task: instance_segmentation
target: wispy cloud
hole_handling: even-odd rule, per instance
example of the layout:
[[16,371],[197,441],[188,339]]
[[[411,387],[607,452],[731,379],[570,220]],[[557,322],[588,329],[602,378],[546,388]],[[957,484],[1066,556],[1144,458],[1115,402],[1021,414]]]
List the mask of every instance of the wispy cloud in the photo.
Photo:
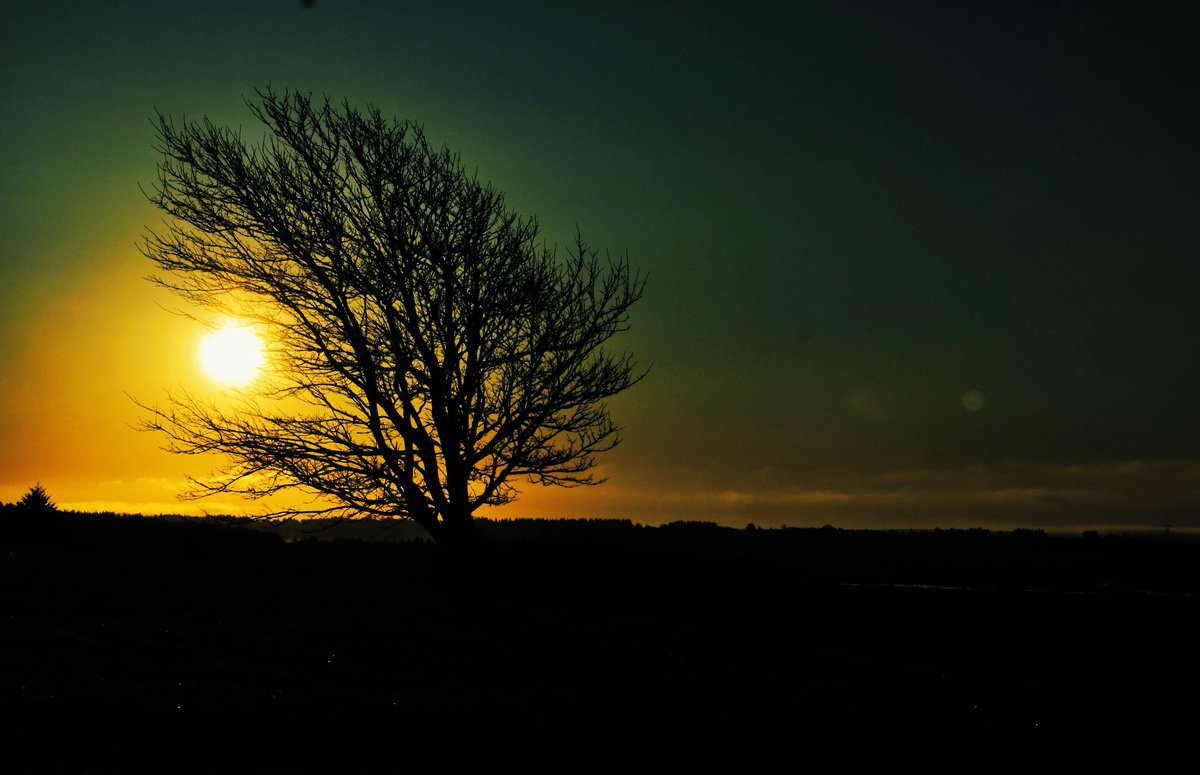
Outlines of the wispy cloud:
[[674,519],[707,519],[734,525],[752,521],[762,524],[832,524],[849,527],[897,527],[976,526],[1002,527],[1159,526],[1166,524],[1200,527],[1200,460],[1132,460],[1085,464],[1048,464],[1013,461],[996,465],[887,470],[865,473],[826,470],[816,475],[771,471],[766,478],[756,473],[743,476],[715,477],[711,487],[682,475],[682,481],[622,483],[621,478],[598,490],[550,499],[533,492],[514,511],[570,516],[572,510],[586,509],[652,522]]

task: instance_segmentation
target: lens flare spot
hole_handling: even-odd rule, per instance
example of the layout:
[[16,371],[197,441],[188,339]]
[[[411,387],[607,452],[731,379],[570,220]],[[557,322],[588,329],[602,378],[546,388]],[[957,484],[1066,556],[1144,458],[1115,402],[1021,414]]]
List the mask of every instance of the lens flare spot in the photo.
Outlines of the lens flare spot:
[[985,397],[980,391],[972,389],[965,392],[961,398],[961,403],[964,408],[969,411],[976,412],[981,411],[985,405]]

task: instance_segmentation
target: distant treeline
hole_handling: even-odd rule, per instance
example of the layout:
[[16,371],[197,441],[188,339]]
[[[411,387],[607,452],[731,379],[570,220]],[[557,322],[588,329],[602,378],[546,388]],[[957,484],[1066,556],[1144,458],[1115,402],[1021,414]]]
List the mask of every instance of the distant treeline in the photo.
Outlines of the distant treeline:
[[[782,546],[831,542],[923,541],[932,538],[950,541],[994,539],[1028,541],[1046,540],[1049,536],[1044,530],[1019,529],[995,532],[984,528],[915,530],[882,530],[784,526],[760,528],[752,523],[740,529],[707,521],[675,521],[659,525],[646,525],[627,519],[583,518],[542,518],[494,519],[476,518],[480,538],[486,542],[528,542],[558,544],[729,546]],[[268,534],[290,542],[309,539],[402,542],[428,542],[428,532],[409,519],[263,519],[235,516],[140,515],[109,512],[84,512],[46,508],[32,508],[20,503],[0,503],[0,513],[7,529],[98,526],[102,524],[119,529],[153,531],[169,525],[189,530],[217,528]],[[1084,538],[1100,538],[1099,534],[1089,530]]]
[[[476,518],[476,526],[484,542],[528,542],[558,544],[580,543],[605,545],[786,547],[812,544],[964,542],[1049,542],[1069,540],[1073,537],[1037,529],[994,530],[983,528],[881,529],[848,529],[826,525],[819,527],[774,526],[761,528],[752,523],[740,529],[710,521],[680,520],[658,525],[647,525],[627,519],[605,518],[530,518],[500,519]],[[409,519],[350,519],[312,518],[265,519],[241,516],[148,515],[60,510],[56,507],[0,502],[0,512],[9,531],[17,527],[23,517],[38,517],[30,527],[70,524],[76,526],[103,523],[126,528],[150,530],[167,525],[226,529],[264,533],[291,542],[303,540],[413,542],[429,541],[427,531]],[[1085,541],[1151,541],[1198,542],[1198,537],[1187,533],[1151,532],[1139,533],[1086,530],[1076,537]]]
[[[1060,536],[1037,530],[991,531],[983,528],[918,530],[850,530],[831,527],[731,528],[710,522],[680,521],[651,527],[620,519],[480,519],[478,525],[481,563],[568,564],[575,560],[616,568],[629,561],[665,567],[698,561],[754,569],[771,566],[793,581],[822,583],[911,584],[1019,589],[1152,590],[1200,594],[1200,541],[1124,534]],[[241,557],[253,563],[288,554],[348,563],[404,563],[432,561],[442,553],[418,527],[406,521],[287,520],[270,522],[241,517],[146,516],[30,509],[16,504],[0,505],[0,544],[99,553],[114,559],[141,556],[208,558],[221,563]]]

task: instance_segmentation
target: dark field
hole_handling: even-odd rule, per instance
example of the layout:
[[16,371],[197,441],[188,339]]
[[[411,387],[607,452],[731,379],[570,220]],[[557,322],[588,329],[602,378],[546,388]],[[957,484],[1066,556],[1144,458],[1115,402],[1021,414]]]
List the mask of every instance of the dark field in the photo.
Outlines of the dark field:
[[143,729],[246,723],[266,737],[312,721],[365,729],[556,730],[610,737],[691,729],[694,735],[758,736],[814,743],[828,730],[1053,734],[1064,731],[1168,735],[1195,722],[1200,574],[1200,542],[1125,537],[1056,538],[1037,533],[942,532],[905,534],[819,530],[740,531],[693,524],[650,529],[619,522],[491,525],[480,547],[451,555],[429,544],[310,540],[289,543],[258,531],[156,520],[53,513],[34,524],[13,522],[4,539],[0,697],[13,735],[67,718],[87,727]]

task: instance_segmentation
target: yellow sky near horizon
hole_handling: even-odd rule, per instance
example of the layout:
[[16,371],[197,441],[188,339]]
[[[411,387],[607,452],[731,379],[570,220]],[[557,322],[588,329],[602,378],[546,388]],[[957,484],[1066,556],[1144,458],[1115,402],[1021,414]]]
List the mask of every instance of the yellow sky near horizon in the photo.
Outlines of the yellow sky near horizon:
[[1149,12],[1129,4],[1097,5],[1082,26],[1070,4],[1004,3],[925,14],[895,3],[801,4],[731,16],[717,5],[640,4],[635,19],[617,5],[466,4],[318,3],[316,8],[226,1],[96,4],[47,1],[9,5],[0,36],[4,80],[0,156],[0,501],[12,502],[39,481],[60,505],[152,513],[254,512],[259,504],[243,500],[178,501],[186,474],[202,475],[221,463],[162,452],[162,438],[134,431],[143,403],[164,402],[168,389],[215,390],[195,360],[203,327],[159,309],[177,302],[143,279],[152,269],[135,245],[163,216],[140,192],[155,181],[154,112],[262,133],[242,99],[271,83],[418,122],[542,226],[547,241],[567,245],[576,226],[602,251],[624,252],[651,280],[620,343],[653,368],[647,379],[609,403],[625,442],[600,460],[605,485],[566,491],[519,483],[523,497],[495,515],[621,517],[646,523],[695,518],[727,523],[904,527],[1200,524],[1199,263],[1194,258],[1200,116],[1194,109],[1192,11],[1163,4]]
[[[96,272],[50,299],[11,333],[19,379],[0,384],[0,410],[8,420],[0,450],[0,501],[15,501],[35,483],[41,483],[62,508],[152,514],[259,514],[268,508],[307,503],[311,497],[297,492],[265,503],[224,496],[193,501],[175,497],[187,487],[185,475],[203,476],[221,464],[218,458],[185,458],[161,450],[162,438],[132,428],[144,414],[130,396],[151,404],[164,401],[167,390],[181,388],[211,397],[224,392],[200,368],[197,348],[209,331],[197,321],[167,311],[178,308],[178,300],[145,280],[146,263],[132,244],[135,233],[97,253]],[[963,467],[940,471],[916,469],[851,473],[819,472],[800,480],[767,462],[757,474],[739,477],[659,459],[659,439],[678,432],[637,411],[636,395],[615,399],[617,419],[635,418],[625,444],[601,463],[599,473],[612,479],[600,487],[566,490],[521,484],[522,498],[506,508],[480,510],[481,517],[574,516],[628,518],[647,523],[699,518],[737,526],[747,523],[873,527],[1115,525],[1176,521],[1200,495],[1200,466],[1192,461],[1126,461],[1103,465],[996,467]],[[1148,501],[1166,516],[1160,518],[1146,512]]]

